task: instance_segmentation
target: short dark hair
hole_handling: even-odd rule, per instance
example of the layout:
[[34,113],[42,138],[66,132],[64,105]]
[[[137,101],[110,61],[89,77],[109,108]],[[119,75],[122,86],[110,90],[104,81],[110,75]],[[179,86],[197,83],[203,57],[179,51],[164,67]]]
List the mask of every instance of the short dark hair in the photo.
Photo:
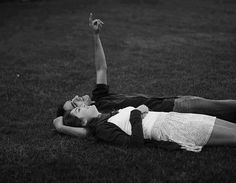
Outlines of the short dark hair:
[[66,111],[64,108],[64,103],[63,103],[59,105],[57,109],[57,114],[56,115],[57,117],[61,116],[65,116],[63,115],[67,112]]
[[67,126],[78,127],[82,127],[82,125],[83,121],[75,116],[73,116],[70,112],[72,111],[69,111],[65,112],[65,113],[63,117],[63,124]]

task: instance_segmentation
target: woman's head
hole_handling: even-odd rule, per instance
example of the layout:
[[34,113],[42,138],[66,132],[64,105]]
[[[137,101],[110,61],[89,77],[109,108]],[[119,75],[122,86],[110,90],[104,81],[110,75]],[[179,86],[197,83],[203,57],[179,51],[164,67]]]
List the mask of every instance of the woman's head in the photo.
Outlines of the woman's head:
[[71,111],[67,111],[67,113],[66,111],[63,117],[63,124],[67,126],[76,127],[82,127],[82,120],[74,116],[69,112]]
[[71,111],[73,109],[77,107],[79,107],[83,105],[91,105],[92,102],[90,97],[87,95],[83,95],[85,96],[80,97],[77,95],[71,100],[69,100],[64,103],[63,103],[58,106],[57,113],[57,117],[61,116],[65,116],[64,115],[67,111]]
[[84,106],[86,105],[79,107],[77,107],[75,108],[70,111],[66,112],[66,113],[63,118],[63,122],[65,125],[72,126],[80,127],[83,126],[87,126],[88,122],[95,118],[97,118],[100,114],[97,109],[95,105],[89,106]]

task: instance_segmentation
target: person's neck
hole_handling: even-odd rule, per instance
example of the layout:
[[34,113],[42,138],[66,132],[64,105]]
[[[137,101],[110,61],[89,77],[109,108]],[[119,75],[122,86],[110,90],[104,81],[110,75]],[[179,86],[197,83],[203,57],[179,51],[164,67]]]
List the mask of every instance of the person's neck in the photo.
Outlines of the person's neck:
[[97,122],[102,118],[103,114],[102,113],[98,113],[97,117],[96,118],[92,118],[87,124],[88,127],[91,127],[95,125],[96,127]]

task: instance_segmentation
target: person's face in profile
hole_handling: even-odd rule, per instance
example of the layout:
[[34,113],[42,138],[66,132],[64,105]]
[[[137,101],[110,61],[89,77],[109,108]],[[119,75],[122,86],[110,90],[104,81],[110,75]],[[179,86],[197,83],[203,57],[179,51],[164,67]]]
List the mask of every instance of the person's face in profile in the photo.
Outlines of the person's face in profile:
[[87,106],[91,104],[91,100],[89,96],[87,95],[83,95],[85,96],[80,97],[77,95],[71,100],[69,100],[65,102],[63,107],[66,111],[74,109],[74,108],[84,106],[84,105]]
[[88,106],[82,105],[84,106],[74,108],[70,113],[74,116],[82,120],[83,121],[82,126],[86,126],[88,121],[89,121],[94,118],[98,117],[99,113],[95,105]]

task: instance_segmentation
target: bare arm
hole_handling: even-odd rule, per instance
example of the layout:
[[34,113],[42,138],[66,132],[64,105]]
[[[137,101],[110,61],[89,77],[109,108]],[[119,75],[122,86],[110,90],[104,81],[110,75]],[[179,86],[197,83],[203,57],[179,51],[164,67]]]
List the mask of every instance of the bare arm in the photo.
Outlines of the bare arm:
[[102,45],[101,41],[99,37],[99,34],[94,34],[95,52],[95,58],[96,74],[96,83],[99,84],[107,84],[107,69],[106,60]]
[[99,33],[101,29],[103,23],[101,20],[97,19],[93,20],[92,17],[92,13],[90,13],[89,21],[89,25],[93,31],[94,47],[94,55],[96,70],[96,83],[99,84],[107,84],[107,67],[105,55],[102,44],[100,38]]
[[61,117],[57,117],[57,118],[53,120],[54,127],[55,127],[58,132],[62,133],[67,135],[74,136],[82,138],[85,138],[88,134],[88,130],[86,128],[74,127],[67,126],[63,125],[63,118]]

